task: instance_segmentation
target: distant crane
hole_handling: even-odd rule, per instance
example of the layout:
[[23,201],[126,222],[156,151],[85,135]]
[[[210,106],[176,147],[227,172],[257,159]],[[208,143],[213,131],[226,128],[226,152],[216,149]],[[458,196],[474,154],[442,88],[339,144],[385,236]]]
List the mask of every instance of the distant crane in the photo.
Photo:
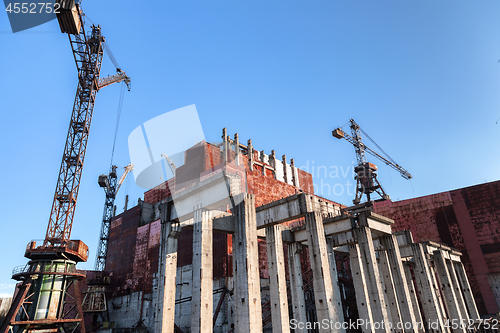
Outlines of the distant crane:
[[112,217],[113,219],[114,204],[115,198],[122,184],[129,172],[133,170],[133,164],[129,163],[125,168],[126,169],[118,181],[116,172],[117,166],[113,165],[109,174],[110,175],[100,175],[98,181],[99,185],[104,189],[106,195],[100,236],[94,271],[104,271],[107,254],[107,250],[109,238],[109,230]]
[[[361,132],[372,141],[370,137],[366,134],[354,120],[350,119],[351,136],[344,132],[341,127],[332,131],[333,138],[344,139],[351,143],[354,147],[358,164],[355,168],[356,177],[355,178],[357,182],[356,187],[356,195],[353,203],[356,205],[360,204],[363,194],[365,194],[369,203],[371,193],[376,192],[382,199],[386,200],[390,198],[385,192],[377,179],[377,168],[374,164],[367,162],[365,151],[382,161],[386,164],[399,172],[403,178],[408,179],[413,178],[409,172],[395,162],[384,152],[384,153],[388,158],[384,157],[365,145],[362,141]],[[383,153],[383,150],[374,142],[374,143]]]
[[175,171],[177,168],[175,164],[172,160],[167,154],[163,153],[160,155],[163,156],[167,162],[168,165],[173,175],[175,176]]
[[107,310],[106,291],[106,285],[109,284],[109,277],[105,277],[102,273],[105,267],[109,238],[109,232],[111,221],[114,215],[114,202],[117,194],[122,184],[129,172],[133,170],[133,164],[129,163],[125,168],[126,169],[118,181],[117,172],[116,173],[117,166],[112,165],[109,175],[100,175],[98,179],[98,183],[104,190],[106,195],[102,223],[94,270],[97,272],[94,278],[87,282],[88,286],[82,303],[83,312],[93,312],[96,316],[99,314],[103,315],[103,312]]

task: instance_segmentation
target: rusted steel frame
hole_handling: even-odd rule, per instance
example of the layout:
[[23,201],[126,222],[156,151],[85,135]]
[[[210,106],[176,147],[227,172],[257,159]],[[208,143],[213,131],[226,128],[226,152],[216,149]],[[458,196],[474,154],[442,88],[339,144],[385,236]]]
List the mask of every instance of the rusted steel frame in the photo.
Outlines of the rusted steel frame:
[[223,289],[222,295],[221,295],[217,306],[214,314],[213,321],[213,325],[215,328],[216,321],[221,308],[225,297],[228,292],[228,290],[225,286]]
[[83,318],[76,318],[74,319],[62,319],[54,320],[52,319],[38,320],[24,321],[12,322],[11,325],[18,325],[35,324],[33,325],[42,324],[53,324],[64,323],[79,322],[83,322]]
[[[13,301],[10,309],[1,326],[0,331],[2,333],[8,332],[9,328],[9,324],[11,324],[11,320],[15,319],[16,315],[26,299],[26,295],[31,285],[31,279],[25,281],[18,289],[18,293]],[[20,289],[23,288],[23,291]]]

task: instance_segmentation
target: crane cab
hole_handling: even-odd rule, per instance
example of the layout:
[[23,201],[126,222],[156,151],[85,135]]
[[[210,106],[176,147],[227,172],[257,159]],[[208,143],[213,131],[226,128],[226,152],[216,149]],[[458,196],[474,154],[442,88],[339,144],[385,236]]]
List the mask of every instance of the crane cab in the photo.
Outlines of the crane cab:
[[67,33],[75,35],[79,35],[82,24],[80,17],[79,7],[76,5],[74,0],[56,0],[55,4],[59,4],[59,9],[56,14],[60,28],[62,33]]

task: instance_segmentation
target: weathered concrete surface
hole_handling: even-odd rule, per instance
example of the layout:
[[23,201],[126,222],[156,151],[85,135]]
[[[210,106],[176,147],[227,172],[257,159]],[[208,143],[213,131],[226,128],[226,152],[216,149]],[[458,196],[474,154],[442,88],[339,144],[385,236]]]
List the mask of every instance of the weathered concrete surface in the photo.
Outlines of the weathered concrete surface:
[[281,237],[282,229],[280,225],[266,226],[266,238],[268,261],[268,265],[270,285],[270,295],[273,332],[288,332],[290,329],[290,325],[288,311],[288,304],[286,280],[285,263],[283,248],[283,243]]
[[[382,286],[382,282],[380,278],[380,273],[378,267],[372,238],[371,231],[368,227],[361,227],[353,229],[353,233],[358,243],[365,276],[365,279],[374,323],[385,323],[389,322]],[[388,326],[381,325],[375,332],[391,332]]]
[[[305,214],[305,222],[307,234],[307,241],[309,252],[309,257],[313,274],[313,283],[317,318],[318,322],[328,321],[332,318],[338,317],[336,313],[336,306],[330,273],[329,260],[321,214],[318,211]],[[319,330],[321,332],[331,332],[330,328],[326,328],[322,326]]]
[[200,204],[194,212],[193,239],[193,258],[192,291],[191,314],[191,333],[213,332],[213,267],[212,269],[213,257],[212,244],[213,244],[212,221],[211,212],[203,210]]
[[[292,297],[292,307],[293,319],[297,320],[297,322],[305,323],[307,321],[305,305],[305,301],[303,289],[303,283],[301,263],[300,253],[302,252],[302,245],[299,243],[289,243],[287,247],[289,266],[290,281],[290,285]],[[306,328],[302,329],[297,328],[296,331],[298,333],[303,333],[307,332]]]
[[[361,318],[370,322],[373,322],[373,318],[365,276],[364,268],[358,244],[349,244],[350,259],[351,271],[353,279],[356,292],[356,300],[359,316]],[[374,332],[373,328],[363,325],[361,328],[363,333]]]
[[259,272],[257,231],[255,211],[255,203],[254,196],[250,194],[242,194],[237,197],[239,203],[234,210],[236,228],[233,240],[234,280],[234,293],[236,309],[236,313],[235,332],[249,333],[252,332],[262,332],[262,315]]

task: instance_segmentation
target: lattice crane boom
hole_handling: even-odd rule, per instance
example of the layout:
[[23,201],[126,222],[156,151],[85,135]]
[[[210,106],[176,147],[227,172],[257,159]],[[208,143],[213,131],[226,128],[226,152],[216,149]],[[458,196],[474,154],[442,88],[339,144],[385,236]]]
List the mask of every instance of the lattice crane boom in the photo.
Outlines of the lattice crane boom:
[[355,205],[360,203],[362,195],[366,194],[368,202],[370,199],[370,194],[374,192],[378,193],[384,200],[389,198],[378,181],[376,173],[377,168],[374,164],[367,162],[366,156],[366,152],[372,155],[382,161],[387,165],[399,172],[404,179],[411,179],[412,177],[410,173],[402,167],[394,162],[384,157],[363,143],[362,139],[360,126],[352,119],[350,119],[351,136],[342,130],[342,128],[338,128],[332,131],[332,135],[337,138],[346,140],[352,144],[355,150],[358,165],[355,169],[357,182],[356,189],[356,196],[353,201]]

